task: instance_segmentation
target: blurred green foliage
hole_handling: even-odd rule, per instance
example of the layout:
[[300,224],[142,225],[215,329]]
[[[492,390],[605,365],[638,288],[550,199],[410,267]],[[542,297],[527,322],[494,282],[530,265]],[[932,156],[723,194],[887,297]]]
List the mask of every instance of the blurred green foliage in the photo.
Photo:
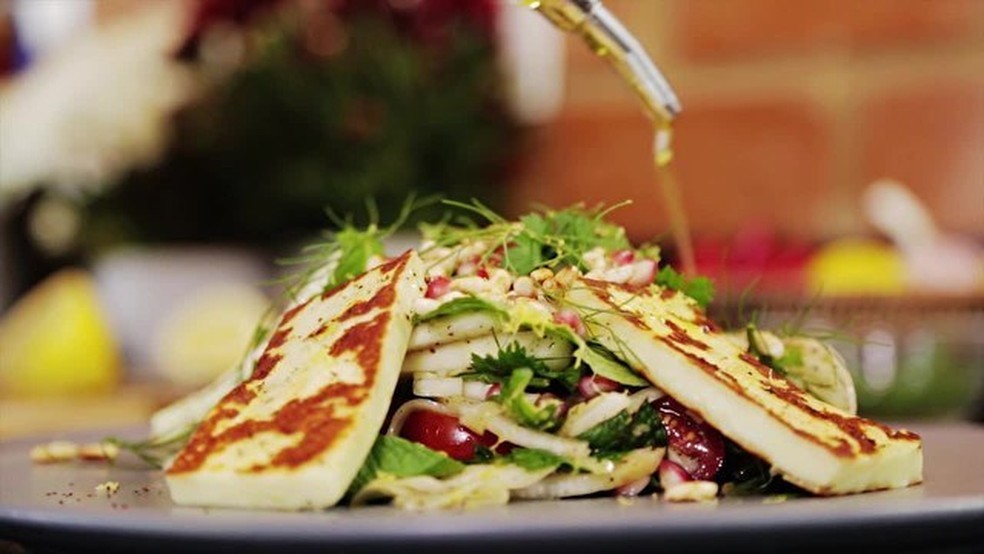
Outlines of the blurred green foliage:
[[902,419],[964,418],[973,417],[979,409],[978,402],[983,401],[984,379],[979,363],[984,357],[980,344],[970,342],[940,341],[916,356],[900,356],[897,376],[888,388],[872,387],[862,374],[854,374],[860,410],[864,415]]
[[[309,49],[310,23],[300,10],[278,10],[250,29],[247,61],[177,117],[175,135],[161,165],[134,172],[88,204],[85,244],[90,251],[123,241],[156,242],[170,241],[229,242],[268,246],[306,237],[330,225],[323,212],[326,205],[339,214],[365,214],[367,198],[376,200],[382,222],[393,220],[409,193],[438,194],[457,199],[479,198],[494,206],[499,203],[495,188],[502,179],[517,148],[518,128],[505,108],[492,37],[463,18],[450,19],[439,41],[422,41],[401,31],[396,21],[373,11],[360,11],[342,18],[341,49],[328,55]],[[425,210],[416,217],[434,217]]]

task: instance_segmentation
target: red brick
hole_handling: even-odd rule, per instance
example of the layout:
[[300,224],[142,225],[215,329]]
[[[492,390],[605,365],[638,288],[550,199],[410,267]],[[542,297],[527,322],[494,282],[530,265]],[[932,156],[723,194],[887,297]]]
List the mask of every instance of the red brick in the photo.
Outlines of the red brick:
[[894,91],[869,99],[862,113],[862,176],[865,183],[884,176],[897,179],[909,187],[928,205],[942,227],[984,236],[984,86],[974,83],[937,84],[931,89],[911,91]]
[[[673,166],[679,175],[686,210],[696,235],[725,237],[753,221],[791,235],[810,236],[817,231],[816,214],[809,209],[823,200],[829,180],[826,169],[829,150],[828,138],[822,123],[807,104],[793,102],[741,104],[718,106],[691,102],[677,126],[676,157]],[[635,204],[618,212],[616,219],[627,226],[634,237],[645,238],[667,232],[668,225],[650,156],[653,133],[648,123],[634,108],[607,112],[567,113],[547,128],[514,194],[514,204],[519,211],[531,200],[557,206],[581,201],[613,203],[629,197]]]
[[801,51],[832,45],[860,48],[893,46],[937,41],[962,36],[970,36],[979,30],[984,11],[977,0],[794,0],[680,0],[676,6],[676,41],[687,55],[699,59],[792,51]]

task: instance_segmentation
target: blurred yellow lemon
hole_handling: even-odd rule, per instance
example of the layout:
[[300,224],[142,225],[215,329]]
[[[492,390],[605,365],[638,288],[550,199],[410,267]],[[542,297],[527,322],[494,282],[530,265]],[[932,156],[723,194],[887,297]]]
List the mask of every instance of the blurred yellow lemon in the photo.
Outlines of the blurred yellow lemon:
[[892,247],[872,240],[858,239],[843,239],[832,242],[820,249],[809,262],[807,270],[808,282],[811,289],[827,295],[889,295],[903,293],[906,287],[906,271],[904,261],[899,253]]
[[153,364],[159,372],[175,384],[192,387],[203,385],[240,362],[269,303],[265,295],[254,287],[235,283],[227,283],[206,287],[192,294],[177,304],[165,317],[154,336]]
[[0,390],[3,394],[28,396],[104,392],[113,389],[119,380],[120,358],[117,346],[98,301],[95,285],[87,272],[75,268],[56,273],[41,283],[20,299],[0,321]]

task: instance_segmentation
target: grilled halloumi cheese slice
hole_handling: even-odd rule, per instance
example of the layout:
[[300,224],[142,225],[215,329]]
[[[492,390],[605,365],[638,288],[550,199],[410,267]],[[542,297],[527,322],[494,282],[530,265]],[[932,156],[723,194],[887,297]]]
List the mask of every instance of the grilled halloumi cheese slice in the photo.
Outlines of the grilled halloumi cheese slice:
[[412,303],[424,294],[423,267],[416,253],[410,252],[284,312],[250,377],[225,395],[197,428],[186,445],[166,469],[166,480],[174,503],[187,505],[285,509],[314,509],[332,506],[342,497],[366,457],[384,421],[397,382],[411,331]]
[[606,282],[583,279],[574,284],[565,298],[589,315],[584,318],[589,330],[601,343],[624,358],[631,366],[740,446],[769,462],[786,480],[816,494],[834,495],[908,486],[922,481],[922,445],[918,434],[893,429],[846,412],[810,396],[728,340],[686,295],[654,286],[643,290]]

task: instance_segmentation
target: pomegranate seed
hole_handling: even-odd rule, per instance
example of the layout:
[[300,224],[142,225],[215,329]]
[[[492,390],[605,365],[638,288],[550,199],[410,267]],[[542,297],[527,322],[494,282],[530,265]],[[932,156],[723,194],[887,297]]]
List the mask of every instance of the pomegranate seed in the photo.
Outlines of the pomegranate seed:
[[584,398],[589,399],[594,397],[602,393],[616,391],[621,389],[622,385],[616,381],[594,374],[581,377],[577,386],[580,393]]
[[650,477],[646,476],[635,481],[628,483],[617,488],[616,491],[619,496],[633,497],[638,495],[650,484]]
[[586,329],[580,315],[572,309],[566,308],[555,313],[553,318],[556,323],[569,326],[577,335],[582,336],[586,335]]
[[451,289],[451,279],[443,276],[439,276],[430,280],[427,285],[427,289],[425,294],[426,298],[435,299],[447,294]]
[[649,259],[645,259],[634,264],[632,274],[626,283],[631,286],[643,286],[651,284],[654,280],[656,275],[656,268],[657,264],[655,260]]
[[489,279],[490,276],[488,271],[486,267],[484,266],[480,266],[482,267],[479,267],[476,273],[477,276],[483,279]]
[[615,265],[621,266],[626,265],[632,263],[635,259],[635,254],[632,250],[628,249],[623,249],[617,251],[613,253],[611,257],[612,261]]
[[692,477],[678,464],[664,458],[661,462],[658,468],[658,472],[660,484],[664,490],[668,489],[678,484],[692,480]]

